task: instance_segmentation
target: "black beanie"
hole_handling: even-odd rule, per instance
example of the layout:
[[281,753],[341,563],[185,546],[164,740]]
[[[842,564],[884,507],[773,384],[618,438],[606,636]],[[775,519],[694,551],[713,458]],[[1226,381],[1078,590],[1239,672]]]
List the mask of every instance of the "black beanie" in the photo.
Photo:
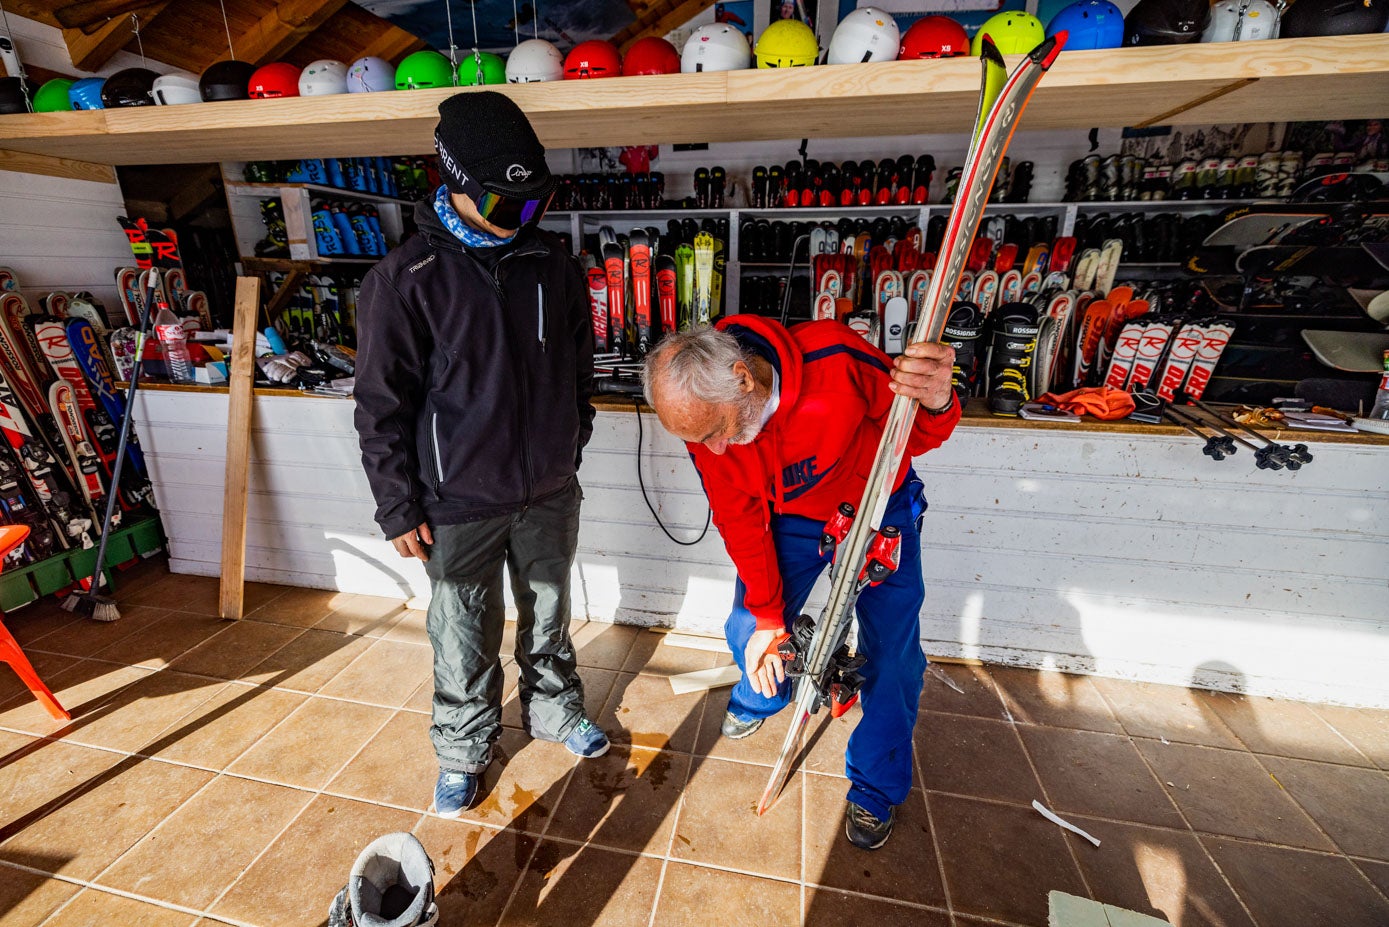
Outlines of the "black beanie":
[[554,182],[544,158],[545,151],[523,111],[507,95],[494,91],[465,91],[449,97],[439,104],[440,119],[435,132],[435,142],[440,158],[440,173],[451,193],[465,193],[465,178],[469,177],[493,193],[529,198],[542,196],[553,188]]

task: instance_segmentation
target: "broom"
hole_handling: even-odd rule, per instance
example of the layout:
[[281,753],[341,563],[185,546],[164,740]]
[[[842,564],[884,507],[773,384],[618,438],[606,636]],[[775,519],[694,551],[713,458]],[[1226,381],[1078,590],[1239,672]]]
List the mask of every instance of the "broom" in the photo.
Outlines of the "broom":
[[107,545],[116,511],[121,473],[125,459],[146,339],[154,315],[152,307],[158,283],[158,270],[152,267],[147,273],[145,294],[141,309],[140,326],[135,343],[134,362],[125,402],[125,413],[122,419],[115,464],[112,473],[95,565],[87,590],[80,594],[71,594],[61,603],[64,609],[104,622],[114,621],[122,617],[113,598],[100,594]]

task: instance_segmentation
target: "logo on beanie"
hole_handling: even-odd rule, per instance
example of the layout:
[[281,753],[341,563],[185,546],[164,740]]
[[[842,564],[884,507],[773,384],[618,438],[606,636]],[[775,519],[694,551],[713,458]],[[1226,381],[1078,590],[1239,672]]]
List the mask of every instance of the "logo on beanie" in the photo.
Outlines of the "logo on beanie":
[[531,176],[533,172],[517,162],[507,168],[505,176],[508,182],[516,183],[525,181]]

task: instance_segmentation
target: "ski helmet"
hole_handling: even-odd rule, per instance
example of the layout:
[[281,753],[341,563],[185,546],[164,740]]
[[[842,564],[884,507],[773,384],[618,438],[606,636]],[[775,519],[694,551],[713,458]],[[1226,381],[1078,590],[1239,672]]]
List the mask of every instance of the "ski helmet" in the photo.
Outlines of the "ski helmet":
[[630,76],[679,73],[681,65],[680,55],[672,44],[663,38],[656,36],[647,36],[634,43],[625,54],[622,67],[622,75]]
[[1046,36],[1051,37],[1062,31],[1069,32],[1065,47],[1070,50],[1115,48],[1123,46],[1124,20],[1121,10],[1108,0],[1080,0],[1059,11],[1047,25]]
[[34,97],[34,111],[41,112],[67,111],[73,109],[69,95],[69,91],[75,81],[63,78],[54,78],[40,86]]
[[423,89],[441,87],[451,87],[455,85],[455,72],[452,64],[447,57],[436,51],[430,50],[422,50],[409,55],[399,63],[395,72],[395,89],[402,90]]
[[1278,34],[1279,12],[1268,0],[1219,0],[1212,8],[1210,21],[1199,40],[1207,43],[1241,41],[1276,38]]
[[818,62],[819,48],[814,32],[804,23],[795,19],[783,19],[770,24],[759,38],[754,49],[757,68],[777,68],[811,66]]
[[248,93],[251,99],[261,99],[299,96],[299,80],[301,76],[301,69],[287,62],[274,62],[258,68],[248,80]]
[[202,74],[199,84],[203,100],[209,102],[248,99],[248,83],[256,68],[251,63],[232,59],[217,62],[209,66]]
[[1207,0],[1141,0],[1126,14],[1124,45],[1131,46],[1185,44],[1197,41],[1209,22],[1210,6]]
[[576,45],[564,59],[563,79],[587,79],[620,76],[622,67],[621,56],[616,46],[605,40],[589,40]]
[[826,60],[826,64],[847,64],[894,60],[899,50],[901,35],[896,22],[890,14],[870,6],[857,8],[845,16],[837,26],[829,43]]
[[702,26],[695,30],[686,41],[681,54],[681,71],[685,73],[723,71],[745,69],[751,66],[752,54],[747,37],[736,28],[725,23],[714,23]]
[[105,81],[105,78],[85,78],[75,81],[69,91],[69,97],[73,110],[92,110],[105,108],[101,98],[101,88]]
[[902,38],[898,54],[899,60],[910,60],[924,58],[940,58],[962,56],[969,52],[970,40],[962,25],[949,17],[931,15],[923,17],[912,24]]
[[346,81],[348,93],[369,92],[381,92],[395,89],[395,69],[390,63],[379,57],[368,56],[355,60],[348,69]]
[[101,90],[101,98],[105,108],[111,108],[155,105],[151,93],[154,80],[159,76],[156,72],[143,68],[128,68],[116,72],[107,78]]
[[298,89],[301,96],[335,95],[347,93],[347,64],[334,59],[320,59],[312,62],[304,68],[298,79]]
[[198,81],[181,75],[171,74],[158,77],[152,84],[151,95],[157,105],[173,105],[199,103],[203,101]]
[[971,53],[977,57],[981,52],[983,37],[988,34],[1001,54],[1027,54],[1047,38],[1042,24],[1036,17],[1018,9],[995,14],[983,23],[971,41]]
[[21,114],[30,112],[30,105],[32,101],[32,96],[25,81],[18,77],[2,77],[0,81],[0,114]]
[[1389,0],[1297,0],[1283,18],[1281,36],[1286,38],[1374,33],[1385,31],[1389,18]]
[[459,86],[489,85],[506,83],[505,63],[501,57],[492,53],[476,51],[460,60],[457,71]]
[[540,39],[530,39],[522,42],[515,47],[507,59],[505,72],[508,83],[522,83],[554,81],[564,78],[565,59],[551,42]]

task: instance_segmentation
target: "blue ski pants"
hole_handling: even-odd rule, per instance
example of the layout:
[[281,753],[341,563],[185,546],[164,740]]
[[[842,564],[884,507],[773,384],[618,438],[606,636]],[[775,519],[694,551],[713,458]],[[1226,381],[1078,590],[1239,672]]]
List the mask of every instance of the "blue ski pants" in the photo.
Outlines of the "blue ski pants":
[[[887,581],[864,590],[857,602],[858,651],[866,656],[860,700],[863,714],[848,742],[845,772],[851,784],[847,798],[882,819],[907,797],[913,778],[913,736],[926,662],[920,643],[920,610],[925,600],[921,561],[920,523],[926,507],[922,484],[912,472],[891,498],[883,522],[901,529],[900,566]],[[830,562],[819,555],[818,544],[824,523],[803,516],[773,515],[771,527],[783,585],[784,619],[788,628],[801,611],[818,576]],[[733,687],[728,709],[741,720],[770,717],[793,699],[795,680],[787,678],[773,699],[758,694],[748,681],[744,659],[745,645],[755,630],[755,618],[744,606],[745,587],[740,579],[736,585],[733,609],[725,625],[726,640],[744,677]]]

